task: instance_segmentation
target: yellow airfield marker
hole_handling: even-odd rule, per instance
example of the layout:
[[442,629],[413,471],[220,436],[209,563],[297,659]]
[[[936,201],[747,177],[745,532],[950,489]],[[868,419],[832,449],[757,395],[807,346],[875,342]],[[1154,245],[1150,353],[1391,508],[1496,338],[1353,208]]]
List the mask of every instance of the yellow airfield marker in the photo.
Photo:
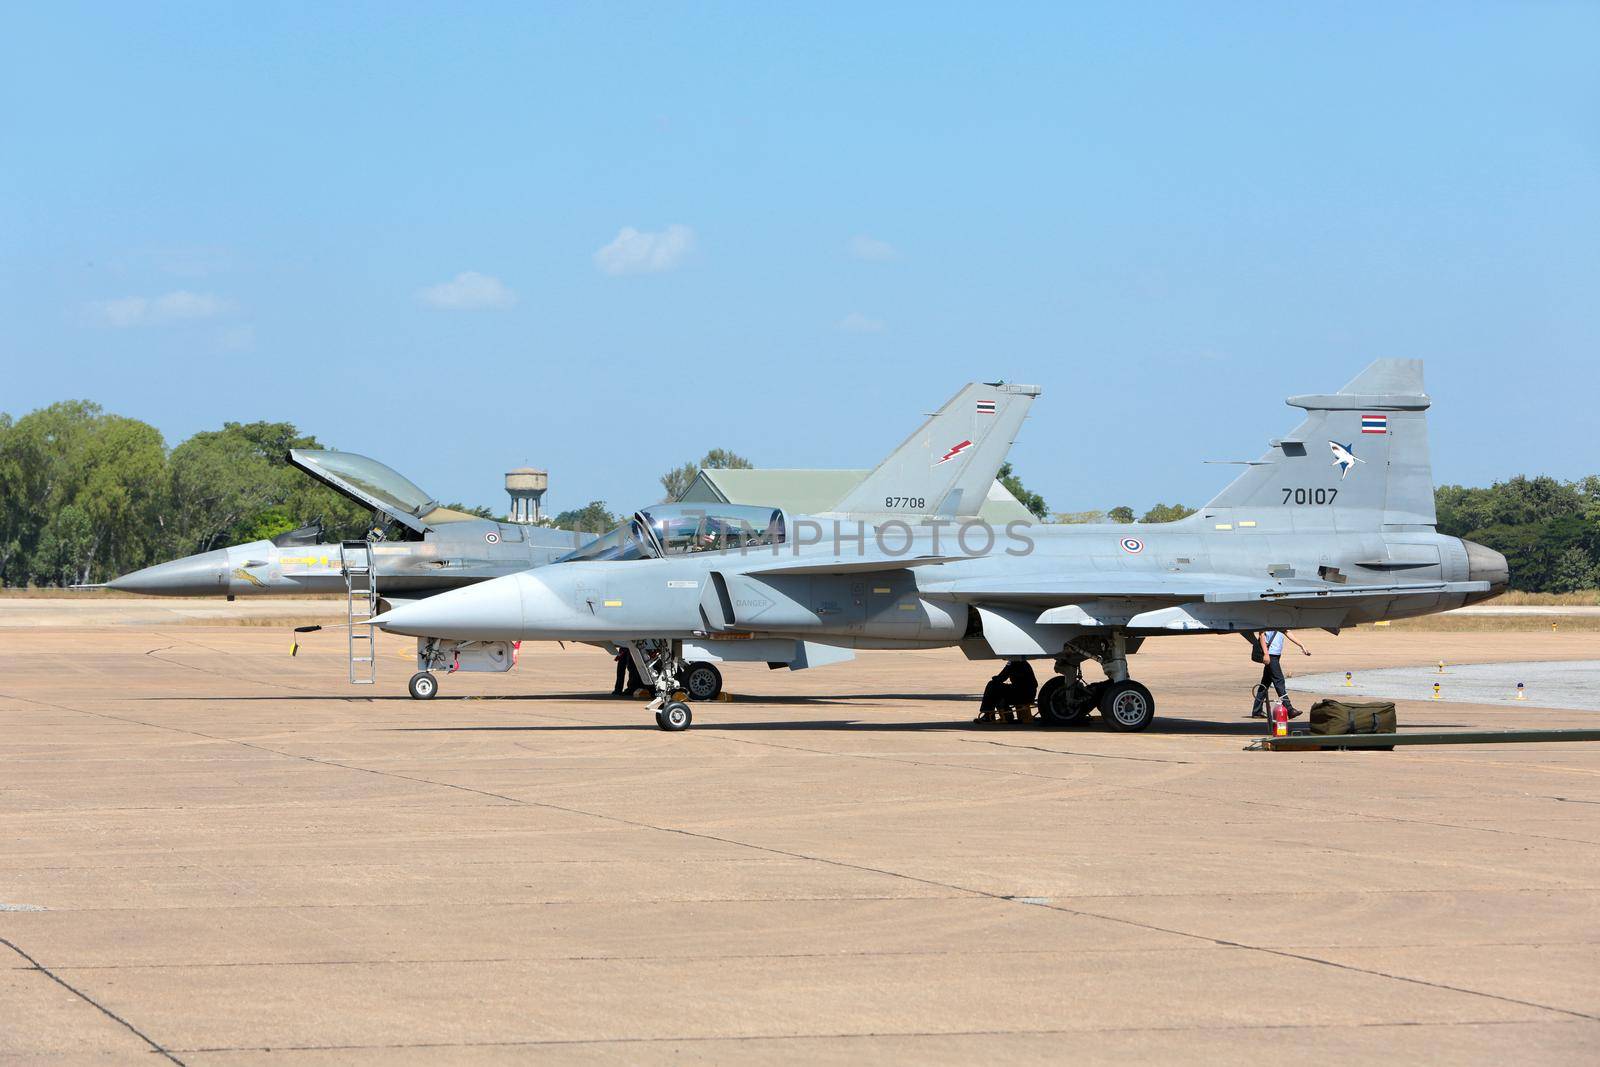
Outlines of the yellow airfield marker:
[[1441,694],[1441,684],[1436,682],[1433,686],[1433,690],[1432,699],[1437,700],[1442,699]]
[[1441,674],[1445,673],[1445,665],[1442,659],[1438,661],[1437,669],[1438,667],[1438,673]]
[[1344,685],[1347,687],[1352,687],[1353,683],[1352,678],[1352,673],[1348,671],[1345,674],[1345,678]]
[[1519,701],[1526,701],[1524,682],[1518,682],[1516,688],[1516,694],[1515,699]]

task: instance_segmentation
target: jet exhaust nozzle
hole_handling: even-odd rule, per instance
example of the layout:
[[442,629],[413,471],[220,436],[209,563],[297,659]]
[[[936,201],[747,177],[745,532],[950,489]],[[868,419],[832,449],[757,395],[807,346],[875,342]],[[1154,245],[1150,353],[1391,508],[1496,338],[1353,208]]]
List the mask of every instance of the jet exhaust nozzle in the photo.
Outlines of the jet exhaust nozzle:
[[1483,545],[1463,539],[1462,543],[1468,555],[1468,581],[1487,581],[1490,585],[1489,592],[1469,595],[1466,602],[1473,603],[1492,598],[1505,591],[1509,584],[1509,566],[1504,555]]

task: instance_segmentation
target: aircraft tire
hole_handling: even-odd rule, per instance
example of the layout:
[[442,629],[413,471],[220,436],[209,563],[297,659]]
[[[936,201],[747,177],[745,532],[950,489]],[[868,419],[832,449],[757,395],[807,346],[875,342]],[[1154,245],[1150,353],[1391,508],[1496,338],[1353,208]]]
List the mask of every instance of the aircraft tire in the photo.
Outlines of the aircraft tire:
[[1037,698],[1037,707],[1040,719],[1047,726],[1065,726],[1081,724],[1095,705],[1091,700],[1074,708],[1070,699],[1071,692],[1064,677],[1058,675],[1047,680],[1040,689]]
[[432,699],[438,692],[438,684],[436,679],[430,672],[418,672],[412,676],[408,684],[409,692],[412,698],[420,700]]
[[659,728],[668,732],[679,732],[687,729],[692,721],[692,711],[686,702],[676,700],[666,703],[656,714],[656,721]]
[[1099,706],[1101,714],[1111,729],[1121,732],[1136,732],[1146,730],[1153,720],[1155,705],[1153,698],[1148,689],[1141,684],[1131,680],[1108,684],[1101,694]]
[[720,670],[710,663],[697,662],[688,664],[683,677],[683,687],[689,699],[695,701],[712,701],[722,692],[723,680]]

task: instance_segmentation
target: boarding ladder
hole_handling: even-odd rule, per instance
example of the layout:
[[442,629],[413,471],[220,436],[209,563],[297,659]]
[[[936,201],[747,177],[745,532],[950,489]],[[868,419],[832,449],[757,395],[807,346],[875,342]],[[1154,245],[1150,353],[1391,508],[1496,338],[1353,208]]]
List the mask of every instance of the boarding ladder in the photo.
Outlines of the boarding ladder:
[[376,679],[376,652],[375,629],[368,620],[378,615],[378,598],[371,543],[363,540],[341,542],[341,564],[347,587],[348,680],[353,684],[374,684]]

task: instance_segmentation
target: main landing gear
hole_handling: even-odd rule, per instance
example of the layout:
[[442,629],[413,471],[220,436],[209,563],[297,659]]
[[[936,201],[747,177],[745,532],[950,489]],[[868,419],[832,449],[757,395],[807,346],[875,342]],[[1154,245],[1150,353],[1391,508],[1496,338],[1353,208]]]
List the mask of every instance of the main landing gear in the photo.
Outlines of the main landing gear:
[[711,663],[698,662],[685,664],[681,672],[683,686],[690,700],[705,702],[713,700],[722,692],[723,680],[719,669]]
[[[1095,709],[1114,731],[1135,732],[1148,728],[1154,717],[1155,701],[1146,687],[1128,677],[1126,659],[1136,651],[1142,639],[1130,639],[1120,632],[1105,636],[1085,636],[1069,641],[1055,661],[1056,676],[1046,681],[1038,693],[1038,708],[1042,722],[1054,726],[1081,725]],[[1081,665],[1087,659],[1095,659],[1107,673],[1107,681],[1085,684]]]

